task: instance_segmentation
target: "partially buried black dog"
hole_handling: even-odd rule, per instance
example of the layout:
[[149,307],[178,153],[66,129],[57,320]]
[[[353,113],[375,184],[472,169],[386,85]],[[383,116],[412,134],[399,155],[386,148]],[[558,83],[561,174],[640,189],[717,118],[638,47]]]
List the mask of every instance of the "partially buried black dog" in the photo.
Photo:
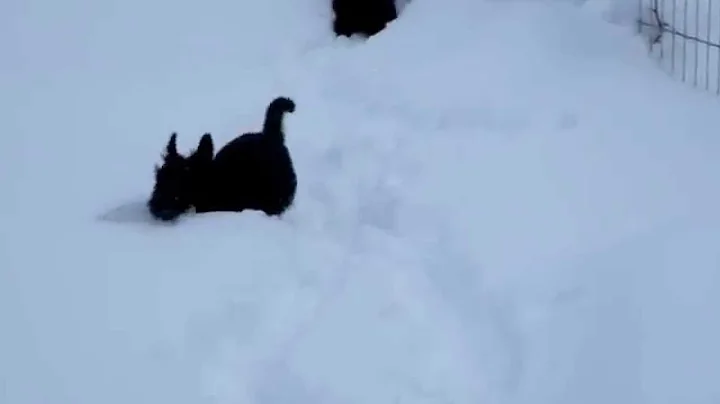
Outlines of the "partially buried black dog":
[[283,118],[285,113],[295,112],[295,101],[285,97],[278,97],[268,105],[262,132],[246,133],[229,142],[214,155],[213,139],[209,133],[203,135],[196,149],[187,157],[177,152],[177,133],[172,134],[166,147],[163,165],[156,168],[155,185],[148,206],[150,213],[157,219],[170,222],[193,208],[198,212],[259,210],[270,216],[279,216],[293,204],[297,187],[297,179],[290,153],[285,144],[285,135],[283,129]]
[[395,0],[332,0],[332,8],[334,13],[333,30],[337,36],[344,36],[351,37],[354,33],[367,37],[373,36],[385,28],[386,24],[396,19],[398,16]]

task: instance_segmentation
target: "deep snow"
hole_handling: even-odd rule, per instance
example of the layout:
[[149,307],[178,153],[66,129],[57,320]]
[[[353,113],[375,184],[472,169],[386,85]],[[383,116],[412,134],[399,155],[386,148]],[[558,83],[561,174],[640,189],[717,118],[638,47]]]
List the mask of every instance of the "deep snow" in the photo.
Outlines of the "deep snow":
[[[657,68],[628,22],[629,7],[604,1],[571,2],[446,0],[414,0],[386,31],[366,42],[331,38],[324,0],[170,2],[13,0],[3,3],[0,119],[4,132],[0,149],[0,331],[0,404],[389,403],[616,403],[713,403],[720,397],[720,328],[717,324],[720,253],[718,99],[671,81]],[[281,221],[253,213],[196,215],[173,227],[102,219],[119,206],[145,199],[152,185],[152,169],[171,130],[178,130],[180,147],[190,149],[204,131],[212,131],[218,143],[259,126],[266,103],[277,95],[293,96],[299,107],[287,120],[288,141],[301,179],[297,205]]]

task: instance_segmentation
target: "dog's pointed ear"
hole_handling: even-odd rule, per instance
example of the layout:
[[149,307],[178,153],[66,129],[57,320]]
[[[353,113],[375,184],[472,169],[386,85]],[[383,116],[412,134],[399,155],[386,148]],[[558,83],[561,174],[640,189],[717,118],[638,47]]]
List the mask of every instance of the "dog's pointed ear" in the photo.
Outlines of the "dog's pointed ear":
[[177,133],[173,132],[170,137],[170,138],[166,147],[166,157],[174,157],[178,155],[176,142],[177,140]]
[[214,155],[214,145],[212,137],[210,133],[205,133],[201,138],[199,142],[198,146],[194,154],[195,157],[201,160],[205,161],[209,161],[213,159]]

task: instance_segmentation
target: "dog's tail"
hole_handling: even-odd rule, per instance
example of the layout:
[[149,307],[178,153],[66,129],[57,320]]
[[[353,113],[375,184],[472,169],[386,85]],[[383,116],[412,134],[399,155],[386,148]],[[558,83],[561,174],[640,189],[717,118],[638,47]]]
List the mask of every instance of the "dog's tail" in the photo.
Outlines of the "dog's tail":
[[284,115],[286,113],[293,113],[295,110],[295,103],[292,99],[285,97],[277,97],[267,106],[263,130],[265,136],[277,137],[281,140],[284,140],[283,128],[282,127]]

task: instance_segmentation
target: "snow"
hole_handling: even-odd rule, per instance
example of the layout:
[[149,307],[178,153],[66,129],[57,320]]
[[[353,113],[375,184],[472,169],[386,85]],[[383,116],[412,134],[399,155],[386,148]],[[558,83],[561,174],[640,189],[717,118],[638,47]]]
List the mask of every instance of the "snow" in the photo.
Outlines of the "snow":
[[[643,39],[633,35],[631,10],[623,1],[412,1],[385,32],[367,41],[331,38],[325,0],[169,2],[12,0],[3,4],[0,118],[5,133],[0,150],[0,403],[7,404],[220,403],[224,404],[425,403],[712,403],[720,399],[720,328],[716,322],[720,273],[720,197],[717,98],[670,80],[647,55]],[[285,125],[301,182],[296,207],[280,220],[254,213],[197,215],[174,226],[158,226],[129,216],[152,188],[152,169],[171,131],[178,130],[181,149],[193,148],[202,133],[210,130],[219,144],[260,125],[265,106],[276,95],[292,96],[299,107]]]

